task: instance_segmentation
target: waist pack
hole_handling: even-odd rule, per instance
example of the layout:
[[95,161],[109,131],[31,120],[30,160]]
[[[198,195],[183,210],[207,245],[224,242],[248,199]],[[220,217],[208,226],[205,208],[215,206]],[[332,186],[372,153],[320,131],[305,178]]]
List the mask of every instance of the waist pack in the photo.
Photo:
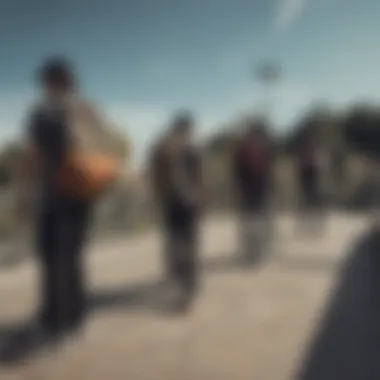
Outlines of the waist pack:
[[119,176],[121,165],[121,160],[118,156],[115,146],[119,137],[112,130],[96,111],[86,103],[75,99],[67,104],[68,124],[70,139],[69,147],[63,158],[57,174],[57,180],[59,188],[62,194],[72,198],[84,200],[90,200],[98,197],[103,193],[116,181]]

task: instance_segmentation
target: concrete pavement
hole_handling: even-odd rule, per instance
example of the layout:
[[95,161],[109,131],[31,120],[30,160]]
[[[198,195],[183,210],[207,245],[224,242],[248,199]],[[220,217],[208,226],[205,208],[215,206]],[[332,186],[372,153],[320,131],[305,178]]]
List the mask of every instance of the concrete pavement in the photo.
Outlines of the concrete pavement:
[[[92,254],[88,256],[88,274],[91,292],[92,313],[83,337],[67,342],[59,353],[53,356],[39,358],[13,368],[0,368],[0,380],[26,379],[137,380],[185,380],[189,379],[248,380],[316,380],[320,378],[300,374],[300,369],[306,362],[307,350],[328,306],[328,300],[350,248],[365,227],[365,222],[360,218],[334,214],[329,216],[327,228],[321,236],[301,237],[294,233],[294,217],[283,215],[277,218],[275,237],[272,243],[270,259],[260,267],[252,270],[242,270],[235,266],[236,246],[236,227],[233,220],[220,218],[205,222],[202,244],[203,267],[202,292],[192,312],[184,317],[165,315],[158,310],[155,303],[155,289],[161,275],[159,248],[159,236],[154,232],[135,238],[104,243],[91,247]],[[0,336],[13,322],[32,314],[37,300],[37,275],[35,266],[26,262],[21,267],[0,275]]]

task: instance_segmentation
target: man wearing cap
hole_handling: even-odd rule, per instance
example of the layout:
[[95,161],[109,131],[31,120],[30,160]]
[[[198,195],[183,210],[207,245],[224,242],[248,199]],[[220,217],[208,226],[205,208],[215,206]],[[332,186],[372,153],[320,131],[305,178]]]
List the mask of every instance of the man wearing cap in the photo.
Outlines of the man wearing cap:
[[198,282],[198,236],[199,214],[202,196],[202,174],[200,157],[193,140],[194,122],[191,116],[187,114],[180,114],[174,120],[169,132],[156,149],[152,163],[156,195],[162,207],[163,221],[166,238],[165,263],[168,278],[180,289],[179,306],[181,310],[186,309],[196,293]]
[[19,210],[24,209],[27,194],[37,183],[40,193],[39,202],[37,206],[36,245],[37,256],[41,264],[41,305],[38,321],[40,333],[49,338],[56,338],[78,330],[82,325],[86,310],[83,271],[83,250],[91,217],[92,201],[70,198],[61,192],[56,180],[60,165],[69,148],[70,140],[68,124],[67,100],[78,96],[76,79],[70,64],[60,57],[47,60],[38,73],[38,80],[42,90],[42,101],[31,113],[26,127],[26,146],[25,157],[20,178],[20,195]]

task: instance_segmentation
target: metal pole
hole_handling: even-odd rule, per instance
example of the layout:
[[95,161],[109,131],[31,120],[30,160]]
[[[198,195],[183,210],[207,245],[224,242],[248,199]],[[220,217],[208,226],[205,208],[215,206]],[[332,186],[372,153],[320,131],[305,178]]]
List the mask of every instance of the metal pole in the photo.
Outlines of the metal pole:
[[[269,123],[270,123],[274,105],[274,89],[279,80],[280,74],[280,69],[277,64],[269,62],[265,62],[256,67],[255,75],[261,86],[260,90],[262,97],[259,106],[259,116]],[[274,201],[273,186],[271,186],[269,201],[266,212],[264,216],[265,220],[265,236],[264,249],[269,254],[270,247],[269,246],[269,242],[271,242],[274,231]]]
[[262,96],[259,107],[259,112],[265,119],[269,120],[271,116],[273,109],[274,97],[274,88],[280,77],[280,69],[278,65],[270,62],[266,62],[259,65],[255,70],[255,75],[257,79],[261,86],[260,93],[261,91]]

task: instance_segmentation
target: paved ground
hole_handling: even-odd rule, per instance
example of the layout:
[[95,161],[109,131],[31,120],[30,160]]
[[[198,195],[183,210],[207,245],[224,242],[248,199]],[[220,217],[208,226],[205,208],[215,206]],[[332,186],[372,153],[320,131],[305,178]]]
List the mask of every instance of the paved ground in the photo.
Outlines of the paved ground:
[[[348,260],[349,249],[366,226],[361,219],[340,215],[331,215],[325,233],[307,238],[294,235],[292,218],[283,215],[276,220],[276,238],[273,243],[270,260],[255,270],[242,270],[235,267],[233,259],[236,252],[235,226],[233,221],[221,219],[205,222],[202,255],[204,259],[203,291],[192,313],[186,317],[175,317],[160,313],[153,302],[155,285],[160,278],[159,241],[154,233],[122,242],[116,242],[95,246],[88,260],[88,274],[91,285],[93,311],[86,332],[82,338],[68,343],[56,354],[34,360],[14,368],[0,368],[0,379],[65,380],[69,379],[158,380],[216,379],[221,380],[318,380],[352,380],[349,376],[340,376],[339,372],[327,373],[318,372],[321,365],[309,358],[314,339],[324,322],[336,281],[340,281],[342,269]],[[0,272],[0,336],[12,323],[32,313],[36,298],[36,270],[29,262],[10,272]],[[364,376],[357,379],[373,379]],[[347,356],[339,359],[349,360]]]

